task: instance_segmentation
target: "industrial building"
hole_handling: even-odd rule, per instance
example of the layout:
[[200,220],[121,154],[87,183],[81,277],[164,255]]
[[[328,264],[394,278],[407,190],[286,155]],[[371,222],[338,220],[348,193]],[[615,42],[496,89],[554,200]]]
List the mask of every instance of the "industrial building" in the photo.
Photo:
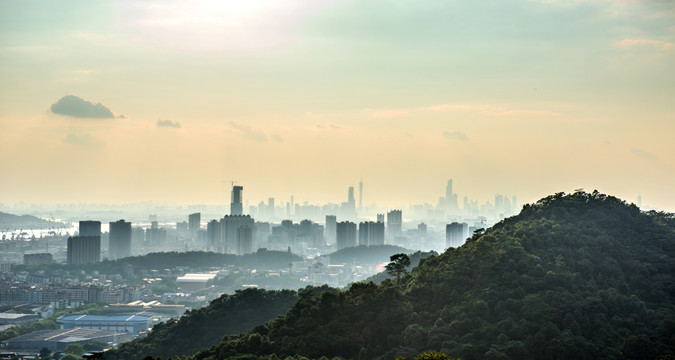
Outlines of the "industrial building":
[[2,346],[3,350],[29,350],[38,351],[45,347],[52,351],[59,351],[64,350],[69,344],[80,344],[82,345],[93,342],[110,343],[118,343],[127,341],[133,339],[135,335],[122,332],[107,331],[78,328],[73,329],[40,330],[2,341]]
[[65,315],[60,317],[56,320],[60,325],[62,329],[67,329],[80,328],[121,332],[135,334],[146,331],[153,326],[151,317],[140,315],[93,315],[73,314],[71,315]]

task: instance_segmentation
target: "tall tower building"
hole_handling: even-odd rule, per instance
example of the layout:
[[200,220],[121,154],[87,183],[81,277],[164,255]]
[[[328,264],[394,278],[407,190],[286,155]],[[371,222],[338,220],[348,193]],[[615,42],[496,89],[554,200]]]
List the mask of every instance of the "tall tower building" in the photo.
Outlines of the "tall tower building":
[[241,186],[232,186],[231,199],[230,215],[243,215],[243,210],[242,197],[243,187]]
[[132,234],[131,227],[131,223],[123,220],[109,223],[109,258],[112,260],[120,259],[131,255],[131,240]]
[[237,251],[238,247],[237,245],[238,241],[238,232],[239,228],[244,227],[255,228],[255,220],[249,216],[251,215],[240,215],[236,216],[230,215],[224,217],[221,221],[221,234],[222,244],[224,247],[225,253],[232,253]]
[[449,179],[446,186],[446,195],[445,199],[446,203],[446,210],[450,213],[456,213],[458,210],[458,203],[457,194],[454,194],[453,189],[453,180]]
[[383,214],[377,214],[377,222],[379,222],[384,223],[385,221],[385,215]]
[[387,213],[387,232],[390,238],[401,235],[402,231],[402,210],[392,210]]
[[337,217],[334,215],[326,215],[325,228],[325,232],[326,242],[331,244],[335,243],[336,239],[336,231]]
[[468,223],[460,223],[455,222],[446,225],[446,247],[458,247],[464,244],[465,241],[468,236]]
[[101,233],[101,221],[85,220],[87,221],[79,221],[79,228],[78,235],[82,237],[87,236],[98,236],[100,239]]
[[188,229],[191,235],[194,240],[197,240],[201,224],[201,213],[193,213],[188,216]]
[[67,264],[72,264],[76,265],[100,262],[101,236],[74,236],[67,239]]
[[242,226],[237,229],[237,255],[242,255],[249,254],[253,252],[253,236],[254,228],[249,226]]
[[208,247],[214,249],[221,245],[221,225],[218,220],[212,220],[207,223],[207,241]]
[[378,245],[384,245],[385,230],[383,222],[361,222],[359,225],[359,245],[371,246]]
[[355,247],[357,244],[357,228],[356,223],[346,221],[337,223],[336,231],[336,235],[337,251],[348,247]]

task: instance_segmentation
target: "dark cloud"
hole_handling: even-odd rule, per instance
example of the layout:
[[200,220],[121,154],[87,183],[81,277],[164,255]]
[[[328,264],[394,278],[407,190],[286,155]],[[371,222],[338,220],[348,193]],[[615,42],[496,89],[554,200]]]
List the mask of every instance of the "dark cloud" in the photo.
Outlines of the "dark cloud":
[[657,158],[658,157],[654,154],[638,148],[633,148],[632,151],[633,154],[639,157],[650,160],[656,160]]
[[63,140],[64,143],[72,144],[81,146],[92,147],[99,147],[105,144],[99,139],[87,133],[78,134],[70,133]]
[[170,120],[166,120],[158,119],[157,122],[157,127],[163,127],[180,128],[181,126],[182,125],[178,122],[175,122]]
[[267,136],[263,131],[255,130],[250,127],[232,122],[230,122],[230,126],[235,129],[240,131],[244,136],[246,138],[250,140],[255,141],[264,142],[268,140]]
[[455,140],[468,141],[469,139],[466,134],[457,131],[453,132],[449,132],[445,131],[447,132],[443,132],[443,136],[447,139],[451,140]]
[[269,137],[273,140],[279,142],[283,142],[283,138],[278,134],[273,134]]
[[50,106],[51,111],[56,114],[81,118],[115,118],[115,116],[109,108],[102,104],[88,101],[73,95],[66,95]]

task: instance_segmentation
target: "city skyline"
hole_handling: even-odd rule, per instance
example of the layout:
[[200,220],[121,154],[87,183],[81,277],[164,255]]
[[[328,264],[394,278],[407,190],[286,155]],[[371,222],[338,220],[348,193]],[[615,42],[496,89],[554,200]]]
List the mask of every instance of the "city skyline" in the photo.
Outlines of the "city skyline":
[[229,204],[230,182],[243,185],[251,206],[274,197],[279,202],[339,203],[344,201],[346,188],[353,186],[358,208],[363,178],[363,207],[374,203],[386,207],[423,203],[435,204],[450,177],[461,208],[463,195],[483,203],[498,194],[515,194],[522,205],[554,193],[597,190],[633,202],[666,211],[675,211],[675,143],[671,140],[675,129],[675,12],[668,2],[515,0],[479,3],[454,1],[405,2],[289,1],[252,0],[244,3],[205,1],[190,6],[178,1],[76,1],[67,3],[20,1],[0,2],[0,149],[2,204],[110,203]]

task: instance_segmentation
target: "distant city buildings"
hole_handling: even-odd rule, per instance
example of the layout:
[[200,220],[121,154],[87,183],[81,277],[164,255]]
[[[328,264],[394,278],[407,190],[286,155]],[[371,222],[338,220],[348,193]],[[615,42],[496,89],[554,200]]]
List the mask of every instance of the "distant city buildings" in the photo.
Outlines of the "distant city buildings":
[[387,230],[388,236],[392,239],[396,237],[401,235],[402,231],[402,210],[393,210],[388,212],[387,213]]
[[446,225],[446,247],[459,247],[464,243],[468,236],[468,223],[463,223],[454,222]]
[[236,255],[244,255],[249,254],[253,252],[253,237],[254,227],[250,226],[240,226],[237,230],[237,237],[236,244],[237,250]]
[[325,220],[325,231],[326,241],[331,244],[333,244],[336,242],[337,217],[334,215],[326,215]]
[[188,229],[192,238],[196,241],[198,239],[198,235],[201,227],[201,213],[197,212],[198,213],[193,213],[188,216]]
[[131,244],[132,238],[131,223],[123,220],[109,223],[109,258],[112,260],[120,259],[131,255]]
[[238,243],[238,230],[242,227],[247,227],[251,229],[255,228],[255,220],[249,215],[225,215],[221,221],[221,243],[222,249],[219,250],[226,253],[236,253],[238,248],[237,241]]
[[361,222],[359,225],[359,245],[371,246],[378,245],[384,245],[385,235],[385,224],[382,222]]
[[345,221],[337,223],[336,231],[336,235],[337,251],[345,248],[357,246],[357,228],[356,223]]
[[164,247],[167,241],[167,230],[159,227],[157,221],[151,221],[151,228],[146,229],[146,246],[151,249],[157,251],[161,248]]
[[53,257],[51,253],[38,253],[34,254],[23,254],[23,265],[36,265],[49,264],[53,263]]
[[241,186],[233,186],[232,189],[231,196],[230,215],[243,215],[243,210],[242,197],[243,187]]
[[96,236],[101,237],[101,221],[86,220],[84,221],[79,221],[79,227],[78,236]]
[[72,264],[76,265],[94,263],[100,262],[101,244],[101,236],[74,236],[67,239],[67,264]]

